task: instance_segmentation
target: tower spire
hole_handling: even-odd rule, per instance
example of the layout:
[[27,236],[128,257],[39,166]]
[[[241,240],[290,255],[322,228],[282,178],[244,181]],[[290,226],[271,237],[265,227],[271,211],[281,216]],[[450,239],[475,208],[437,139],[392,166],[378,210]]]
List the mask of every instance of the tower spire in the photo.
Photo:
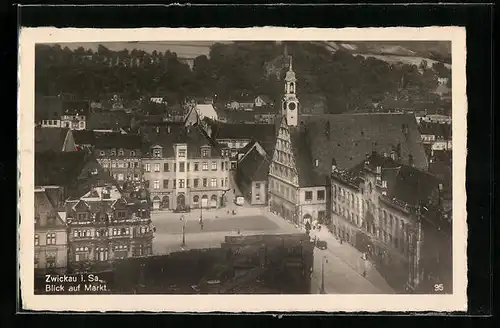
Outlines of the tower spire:
[[289,71],[293,71],[292,66],[292,56],[289,56],[290,60],[289,61]]

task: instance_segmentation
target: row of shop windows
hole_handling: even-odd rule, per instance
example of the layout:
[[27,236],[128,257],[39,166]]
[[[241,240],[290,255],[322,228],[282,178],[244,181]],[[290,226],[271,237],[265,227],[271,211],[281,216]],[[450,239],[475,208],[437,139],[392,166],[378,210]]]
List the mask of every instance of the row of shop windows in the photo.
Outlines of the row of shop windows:
[[[168,209],[170,208],[170,197],[168,196],[163,196],[163,199],[158,196],[154,196],[152,200],[153,200],[153,203],[157,203],[161,202],[162,207]],[[192,204],[196,205],[200,204],[199,203],[201,199],[202,204],[204,207],[209,206],[208,203],[208,195],[204,195],[200,197],[199,195],[194,195],[192,199]],[[216,207],[217,205],[218,196],[214,194],[210,197],[210,206],[212,207]],[[177,196],[177,205],[185,205],[185,195],[181,194]]]
[[106,169],[111,168],[139,168],[139,162],[118,162],[113,161],[111,164],[107,162],[103,162],[102,165],[102,167]]
[[[129,156],[133,157],[136,156],[137,152],[132,150],[129,152]],[[118,156],[125,156],[125,151],[123,150],[118,150]],[[117,152],[116,150],[111,150],[109,153],[110,156],[116,156]],[[106,152],[104,151],[100,151],[99,155],[102,157],[106,155]]]
[[[99,247],[95,248],[93,254],[91,254],[91,249],[88,247],[79,247],[75,248],[73,260],[77,262],[90,261],[88,260],[102,261],[106,261],[110,259],[110,250],[106,247]],[[114,250],[112,254],[114,259],[119,259],[128,257],[130,248],[128,245],[115,245],[112,250]],[[152,250],[151,246],[146,247],[142,245],[137,245],[132,248],[132,256],[143,256],[152,254]]]
[[[172,188],[174,189],[179,188],[191,188],[191,179],[174,179],[172,180],[164,179],[162,185],[161,185],[163,189],[167,189]],[[210,179],[206,178],[196,178],[192,180],[193,184],[193,188],[201,188],[199,187],[207,188],[209,187],[214,188],[218,188],[218,178],[212,178]],[[228,178],[220,178],[220,187],[228,187]],[[152,189],[160,189],[160,180],[153,180],[152,183]],[[150,188],[150,181],[146,179],[145,184],[145,188]],[[173,183],[170,186],[170,180]]]

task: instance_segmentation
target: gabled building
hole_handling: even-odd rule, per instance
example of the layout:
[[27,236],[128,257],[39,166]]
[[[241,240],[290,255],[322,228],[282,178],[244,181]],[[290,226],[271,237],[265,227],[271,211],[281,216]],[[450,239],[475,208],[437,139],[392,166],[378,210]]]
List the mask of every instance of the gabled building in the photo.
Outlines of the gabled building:
[[87,120],[89,116],[90,108],[90,104],[86,101],[76,101],[64,101],[62,105],[61,127],[67,128],[73,130],[85,130],[87,125]]
[[429,281],[440,281],[451,288],[451,216],[447,204],[451,200],[447,192],[449,188],[437,177],[411,166],[400,163],[388,157],[374,152],[358,165],[350,170],[341,170],[332,162],[331,186],[332,224],[331,228],[335,236],[344,241],[349,243],[368,256],[388,282],[397,290],[402,291],[406,288],[417,291],[427,284],[427,293],[433,289]]
[[35,127],[35,138],[34,142],[35,152],[44,152],[48,151],[57,152],[69,152],[77,150],[76,147],[73,134],[71,130],[66,128],[55,128],[39,127]]
[[316,221],[325,223],[329,221],[330,213],[329,201],[331,164],[334,159],[339,168],[350,169],[359,163],[367,153],[374,151],[386,153],[400,163],[410,163],[418,168],[427,169],[427,159],[420,140],[420,136],[414,116],[410,114],[342,114],[314,115],[302,114],[296,91],[297,80],[291,62],[285,77],[285,91],[281,107],[281,117],[269,173],[269,204],[271,211],[297,224]]
[[231,166],[234,170],[237,165],[239,150],[245,147],[250,141],[255,140],[264,143],[273,143],[275,139],[275,134],[276,128],[274,124],[229,124],[220,123],[216,124],[213,124],[211,128],[211,139],[220,144],[224,145],[229,149],[231,161]]
[[96,134],[94,152],[96,159],[109,174],[121,185],[127,181],[142,181],[141,156],[142,140],[140,135],[133,134],[111,133],[104,133],[102,134]]
[[70,270],[74,272],[104,269],[109,269],[114,260],[133,257],[151,255],[152,251],[153,229],[152,231],[149,209],[123,197],[119,188],[111,183],[90,188],[90,191],[80,197],[66,200],[65,207],[65,213],[68,230],[69,251],[68,256]]
[[153,209],[173,210],[186,207],[195,208],[217,208],[225,204],[224,195],[229,189],[229,174],[230,168],[228,159],[223,156],[218,146],[212,142],[198,125],[170,124],[165,127],[149,127],[141,130],[144,140],[145,147],[142,161],[145,185],[149,189]]
[[34,200],[35,206],[34,229],[34,266],[36,274],[55,273],[62,274],[66,272],[67,266],[67,233],[65,217],[60,215],[58,211],[62,211],[61,206],[60,199],[57,194],[61,192],[58,187],[52,186],[50,187],[35,187]]
[[240,189],[247,201],[252,205],[267,205],[268,185],[268,179],[270,160],[266,152],[258,143],[254,142],[247,152],[242,155],[238,162],[236,176],[236,180]]

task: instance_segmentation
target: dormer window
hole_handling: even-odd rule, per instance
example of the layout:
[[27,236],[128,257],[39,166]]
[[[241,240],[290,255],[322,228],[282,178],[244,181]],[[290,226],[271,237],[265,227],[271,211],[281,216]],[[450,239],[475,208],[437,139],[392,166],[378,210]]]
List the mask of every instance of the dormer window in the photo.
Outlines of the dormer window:
[[179,149],[178,153],[178,157],[185,158],[186,156],[186,149]]
[[100,156],[105,156],[105,152],[104,151],[100,151]]
[[314,165],[316,168],[319,167],[319,160],[317,159],[314,160]]
[[136,152],[134,151],[130,151],[130,156],[132,157],[136,156]]
[[152,152],[153,152],[153,157],[157,158],[161,158],[162,156],[162,149],[158,148],[154,148]]
[[112,151],[111,149],[110,155],[112,156],[116,156],[116,151],[114,148]]
[[120,156],[124,156],[124,152],[121,148],[118,153],[119,155]]

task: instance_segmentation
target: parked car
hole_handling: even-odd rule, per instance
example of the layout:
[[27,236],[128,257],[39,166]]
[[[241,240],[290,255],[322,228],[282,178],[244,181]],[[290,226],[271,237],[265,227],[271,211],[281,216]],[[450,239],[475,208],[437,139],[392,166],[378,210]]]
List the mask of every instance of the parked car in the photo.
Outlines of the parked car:
[[319,249],[323,250],[327,249],[327,243],[326,241],[318,240],[317,239],[315,247],[316,246]]

